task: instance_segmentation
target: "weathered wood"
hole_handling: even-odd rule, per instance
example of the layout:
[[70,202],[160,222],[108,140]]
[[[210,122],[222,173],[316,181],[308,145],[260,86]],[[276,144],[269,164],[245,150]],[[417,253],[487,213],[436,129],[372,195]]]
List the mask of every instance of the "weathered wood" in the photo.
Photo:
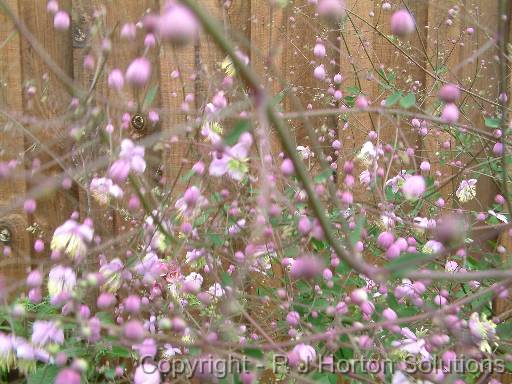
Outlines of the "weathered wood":
[[[20,37],[13,24],[4,13],[0,13],[0,42],[5,43],[0,51],[0,105],[3,111],[15,115],[22,110],[22,82],[21,75]],[[24,133],[8,118],[0,113],[0,163],[5,163],[15,159],[18,163],[17,167],[11,178],[4,180],[0,179],[0,208],[5,209],[20,196],[25,194],[26,189],[24,177],[17,177],[24,168]],[[2,273],[6,278],[9,285],[18,281],[24,275],[24,268],[30,264],[30,246],[29,237],[26,229],[28,222],[27,215],[19,208],[0,219],[0,230],[8,230],[12,239],[6,246],[11,249],[11,255],[2,258]],[[16,0],[11,0],[7,2],[17,16],[19,14]],[[0,246],[0,252],[5,248]]]
[[[51,129],[42,129],[38,126],[37,119],[44,121],[58,117],[68,112],[71,97],[56,75],[54,70],[35,50],[24,35],[21,41],[21,53],[23,109],[25,115],[35,118],[36,123],[25,125],[34,137],[25,141],[27,167],[30,169],[34,162],[40,162],[42,170],[37,170],[27,180],[27,190],[58,180],[63,176],[65,169],[56,163],[61,160],[65,166],[71,165],[69,153],[73,143],[69,135],[69,126],[65,124],[57,124]],[[71,33],[67,31],[56,31],[53,26],[53,17],[46,12],[46,2],[30,2],[20,1],[19,6],[20,18],[37,41],[45,50],[60,70],[71,79],[73,74]],[[43,238],[46,244],[44,253],[32,255],[37,259],[49,256],[49,243],[55,228],[69,218],[71,213],[78,208],[78,199],[76,185],[69,190],[59,189],[60,183],[49,186],[37,200],[37,211],[31,216],[32,238]],[[71,0],[60,1],[60,8],[69,12],[71,8]],[[35,95],[29,95],[26,91],[28,86],[35,86]]]

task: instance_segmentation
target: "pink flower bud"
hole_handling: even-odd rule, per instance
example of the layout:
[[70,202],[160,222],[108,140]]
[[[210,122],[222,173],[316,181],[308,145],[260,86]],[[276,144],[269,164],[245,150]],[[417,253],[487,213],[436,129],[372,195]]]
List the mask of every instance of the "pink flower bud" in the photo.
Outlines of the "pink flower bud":
[[284,159],[281,165],[281,172],[282,172],[284,176],[288,177],[294,174],[294,167],[293,162],[289,159]]
[[194,14],[185,6],[178,4],[172,4],[165,9],[158,22],[158,28],[160,35],[163,39],[179,45],[185,44],[192,40],[197,34],[199,30],[199,24]]
[[73,369],[69,368],[63,368],[58,374],[55,379],[55,384],[80,384],[81,382],[81,378],[80,374]]
[[137,314],[140,310],[141,305],[141,301],[139,297],[135,295],[129,295],[124,301],[124,307],[127,312],[133,314]]
[[369,103],[366,97],[362,95],[358,95],[355,102],[355,107],[359,109],[363,109],[368,108],[369,104]]
[[64,11],[59,11],[55,14],[54,19],[54,28],[60,31],[66,31],[70,26],[70,17],[68,13]]
[[355,304],[360,305],[367,301],[368,301],[368,295],[365,289],[361,288],[353,290],[350,295],[351,301]]
[[323,271],[322,275],[325,280],[331,280],[333,276],[333,275],[332,271],[328,268],[327,268]]
[[339,21],[345,14],[346,9],[344,0],[318,0],[317,7],[317,11],[320,16],[325,18],[330,21],[333,22]]
[[122,39],[130,40],[134,40],[136,36],[136,32],[137,32],[135,24],[131,23],[127,23],[122,26],[120,35]]
[[108,77],[108,86],[113,89],[118,90],[122,89],[124,85],[124,76],[121,70],[117,69],[113,69],[110,73]]
[[415,30],[415,23],[414,19],[410,13],[407,10],[403,9],[397,11],[392,15],[391,20],[391,32],[395,35],[400,37],[404,37],[414,32]]
[[99,295],[97,299],[97,304],[98,308],[102,309],[106,309],[111,307],[115,305],[116,301],[116,299],[114,295],[110,293],[104,292]]
[[252,372],[243,372],[238,376],[240,376],[240,380],[242,383],[243,384],[252,384],[256,382],[256,375]]
[[58,12],[59,8],[58,2],[55,0],[49,0],[47,4],[47,12],[54,14]]
[[458,87],[454,84],[445,84],[440,90],[438,94],[439,99],[440,99],[446,103],[453,103],[459,99],[460,97],[460,91]]
[[298,279],[302,278],[305,279],[311,279],[321,274],[323,269],[323,265],[322,261],[318,258],[312,255],[308,255],[300,258],[294,261],[292,265],[290,270],[290,274],[293,278]]
[[382,314],[385,319],[389,321],[393,321],[397,319],[398,317],[398,316],[394,310],[390,308],[385,308],[387,309],[384,309]]
[[422,161],[422,163],[420,165],[420,170],[424,172],[429,172],[431,167],[430,163],[427,161]]
[[143,325],[137,320],[128,320],[130,321],[126,322],[123,328],[123,334],[126,339],[134,341],[140,341],[143,339],[145,331]]
[[392,244],[386,251],[386,256],[390,261],[399,257],[401,252],[400,247],[396,244]]
[[444,106],[441,116],[441,119],[445,122],[450,124],[451,123],[455,123],[458,121],[459,117],[459,110],[457,106],[453,103],[449,103]]
[[305,236],[306,235],[312,230],[312,224],[308,217],[306,216],[302,216],[299,220],[298,225],[298,229],[299,233]]
[[406,199],[412,200],[417,199],[424,193],[426,189],[426,185],[425,181],[423,177],[419,175],[414,175],[406,179],[402,187],[402,191]]
[[316,79],[321,81],[325,79],[326,73],[323,63],[314,69],[314,76]]
[[394,240],[394,235],[390,232],[384,232],[380,233],[377,239],[377,245],[382,249],[387,249],[393,244]]
[[326,49],[324,44],[318,41],[314,47],[314,56],[320,58],[322,58],[326,56]]
[[195,206],[201,194],[199,190],[196,186],[192,186],[186,190],[183,198],[187,205],[191,206]]
[[33,270],[28,274],[26,282],[27,286],[32,288],[36,288],[41,286],[43,281],[43,277],[41,272],[38,270]]
[[44,249],[44,244],[43,240],[39,239],[37,239],[34,243],[34,249],[37,253],[41,253]]
[[298,312],[294,311],[290,312],[289,312],[286,317],[286,320],[289,325],[294,327],[298,325],[300,320],[300,316]]
[[149,81],[151,74],[151,64],[149,60],[143,56],[132,61],[128,67],[126,73],[126,79],[128,83],[136,87],[142,87]]
[[502,143],[497,141],[493,147],[493,154],[497,156],[502,156],[504,152],[504,147]]

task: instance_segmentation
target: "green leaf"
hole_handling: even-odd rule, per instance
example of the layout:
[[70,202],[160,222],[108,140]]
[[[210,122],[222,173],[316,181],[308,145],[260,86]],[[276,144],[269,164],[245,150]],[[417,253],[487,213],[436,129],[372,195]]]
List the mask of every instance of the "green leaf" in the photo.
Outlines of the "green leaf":
[[244,354],[250,357],[257,359],[263,359],[264,355],[263,351],[261,349],[257,348],[245,348],[244,350]]
[[315,183],[321,183],[327,180],[328,180],[329,177],[333,175],[333,170],[330,168],[328,168],[316,176],[314,178]]
[[33,374],[28,377],[27,384],[40,384],[53,383],[56,377],[59,372],[59,368],[54,365],[46,365],[37,369]]
[[358,240],[359,242],[361,235],[361,231],[365,223],[365,217],[363,216],[358,219],[357,224],[354,230],[350,232],[349,237],[350,241],[352,245],[355,245]]
[[355,95],[359,95],[361,92],[359,88],[354,86],[349,86],[351,87],[347,87],[347,92],[353,96]]
[[412,269],[418,264],[431,260],[432,256],[431,254],[421,253],[404,253],[403,256],[391,261],[385,265],[385,268],[396,273],[397,276],[408,270]]
[[237,143],[241,135],[245,132],[250,130],[251,126],[250,121],[245,119],[237,122],[233,128],[227,134],[224,138],[224,142],[228,145],[231,146]]
[[415,94],[411,92],[404,97],[400,99],[400,106],[405,109],[406,109],[410,108],[416,104],[416,99]]
[[159,87],[160,86],[156,85],[152,87],[151,87],[146,94],[145,97],[143,104],[143,109],[147,109],[148,108],[152,105],[155,98],[157,94]]
[[486,118],[484,119],[485,123],[485,126],[491,128],[499,128],[500,124],[500,119],[496,118]]
[[115,357],[128,358],[131,356],[131,351],[128,349],[124,347],[120,346],[113,346],[110,354]]
[[403,94],[400,92],[396,92],[388,97],[386,100],[386,107],[390,107],[394,105],[401,99]]

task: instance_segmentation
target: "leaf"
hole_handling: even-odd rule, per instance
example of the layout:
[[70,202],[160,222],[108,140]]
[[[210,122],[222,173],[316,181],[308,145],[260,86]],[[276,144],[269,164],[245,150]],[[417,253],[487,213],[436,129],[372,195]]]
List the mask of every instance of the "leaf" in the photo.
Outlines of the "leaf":
[[500,124],[500,119],[496,118],[486,118],[484,119],[485,123],[485,126],[491,128],[499,128]]
[[415,94],[411,92],[404,97],[400,99],[400,106],[405,109],[407,109],[415,105],[416,103],[416,99]]
[[113,346],[110,354],[115,357],[128,358],[131,356],[131,351],[128,349],[124,347],[120,346]]
[[33,374],[28,377],[27,384],[40,384],[53,383],[56,377],[59,372],[59,368],[54,365],[46,365],[37,369]]
[[349,86],[351,87],[347,87],[347,92],[352,95],[359,95],[361,92],[359,88],[354,86]]
[[244,350],[244,354],[250,357],[252,357],[256,359],[263,359],[264,355],[263,351],[261,349],[257,348],[245,348]]
[[388,97],[386,100],[386,107],[390,107],[396,104],[402,97],[402,93],[400,92],[396,92]]
[[156,85],[152,87],[151,87],[146,94],[145,97],[143,104],[143,109],[147,109],[148,108],[152,105],[155,98],[157,94],[159,87],[160,86]]
[[231,146],[237,143],[241,135],[245,132],[249,131],[251,127],[250,121],[245,119],[237,122],[233,128],[227,134],[224,138],[224,142],[229,146]]
[[397,277],[398,276],[408,270],[412,269],[418,264],[428,261],[432,259],[432,255],[424,253],[406,253],[396,259],[391,261],[385,265],[385,268],[396,273]]
[[329,177],[333,175],[333,170],[330,168],[328,168],[316,176],[314,178],[315,183],[321,183],[327,180],[328,180]]
[[354,245],[360,240],[361,235],[361,231],[365,222],[365,217],[363,216],[358,219],[358,220],[357,224],[354,230],[350,232],[349,237],[351,244]]

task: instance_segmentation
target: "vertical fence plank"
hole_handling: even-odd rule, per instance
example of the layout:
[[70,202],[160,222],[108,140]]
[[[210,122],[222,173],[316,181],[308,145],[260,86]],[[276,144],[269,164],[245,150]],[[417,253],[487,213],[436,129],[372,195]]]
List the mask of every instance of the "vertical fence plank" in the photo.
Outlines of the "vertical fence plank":
[[[4,13],[0,12],[0,41],[3,46],[0,51],[0,103],[2,110],[14,116],[22,110],[22,89],[21,74],[20,37],[13,24]],[[24,159],[24,134],[16,125],[1,113],[0,118],[0,164],[15,159],[19,164],[11,179],[0,180],[0,210],[9,209],[13,201],[25,194],[26,188],[24,176],[19,176],[19,168],[23,169]],[[5,244],[11,249],[11,255],[2,259],[2,273],[7,279],[9,285],[18,281],[24,275],[24,268],[30,264],[30,248],[29,237],[26,231],[27,223],[27,218],[22,209],[18,208],[0,218],[0,230],[7,230],[11,240]],[[14,12],[18,16],[17,0],[10,0],[6,3]]]
[[[24,36],[21,43],[22,61],[22,87],[35,86],[35,94],[31,96],[24,92],[24,114],[34,119],[36,123],[26,125],[35,138],[26,141],[27,155],[27,165],[29,169],[34,162],[41,162],[40,170],[36,170],[28,183],[29,188],[49,186],[37,200],[37,210],[32,216],[33,238],[43,238],[47,246],[41,256],[48,256],[49,244],[54,228],[68,219],[73,210],[78,210],[78,199],[76,187],[68,191],[58,189],[60,183],[55,186],[46,184],[61,178],[65,169],[56,163],[58,159],[60,163],[69,164],[72,142],[69,136],[69,128],[66,124],[57,122],[59,118],[67,112],[71,98],[54,73],[52,68],[41,58]],[[34,37],[55,63],[68,77],[72,77],[73,69],[71,35],[70,31],[56,31],[53,26],[53,17],[46,12],[46,2],[28,2],[20,1],[20,18]],[[71,12],[71,0],[60,1],[60,8]],[[37,122],[51,121],[56,119],[50,130]]]
[[[91,29],[93,21],[93,14],[101,5],[101,1],[72,0],[72,13],[73,23],[72,27],[73,47],[73,71],[75,83],[85,90],[89,89],[94,79],[94,70],[84,68],[84,59],[89,55],[94,56],[88,47],[91,37]],[[114,230],[113,219],[113,209],[108,206],[102,206],[91,196],[86,188],[93,177],[97,174],[97,170],[91,171],[79,178],[83,188],[79,188],[80,216],[92,218],[94,224],[95,234],[103,240],[107,240],[112,235]],[[107,156],[108,153],[100,152],[101,146],[95,144],[99,142],[99,137],[98,132],[89,132],[86,133],[86,147],[77,149],[81,158],[85,158],[88,161],[99,161],[102,156]],[[95,94],[103,98],[108,98],[108,91],[104,75],[97,82],[95,90]],[[95,57],[96,61],[99,59]]]

